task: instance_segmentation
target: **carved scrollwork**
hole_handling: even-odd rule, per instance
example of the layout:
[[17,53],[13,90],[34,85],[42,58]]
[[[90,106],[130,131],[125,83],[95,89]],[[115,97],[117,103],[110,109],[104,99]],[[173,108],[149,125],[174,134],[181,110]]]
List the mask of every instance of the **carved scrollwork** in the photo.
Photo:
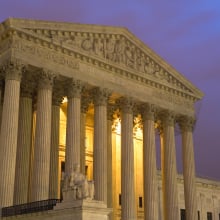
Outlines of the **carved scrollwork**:
[[117,106],[112,104],[108,104],[107,109],[107,119],[110,121],[114,120],[113,119],[114,114],[116,110]]
[[54,72],[46,69],[41,69],[41,71],[39,71],[39,75],[37,76],[39,76],[38,87],[40,89],[45,89],[52,90],[53,85],[53,81],[56,75]]
[[119,107],[122,112],[127,113],[133,114],[134,109],[135,105],[135,104],[134,100],[130,97],[123,97],[121,98],[116,101]]
[[35,90],[35,85],[33,81],[27,79],[23,79],[21,83],[21,97],[33,98],[34,88]]
[[181,130],[181,132],[188,131],[192,132],[196,121],[195,118],[188,116],[180,116],[178,119],[178,123]]
[[81,111],[82,113],[86,113],[88,111],[89,107],[89,106],[92,101],[90,97],[82,97],[81,100]]
[[94,88],[92,91],[94,103],[94,105],[101,106],[101,105],[103,106],[107,105],[108,100],[111,93],[110,90],[109,90],[105,88],[101,88],[97,87],[98,88]]
[[77,98],[81,97],[81,93],[83,88],[83,84],[82,81],[78,80],[76,80],[72,78],[70,82],[69,80],[67,83],[67,95],[68,99],[75,97],[79,97]]
[[175,113],[171,111],[165,110],[161,112],[159,118],[160,116],[161,123],[162,121],[162,126],[174,126],[176,117]]
[[62,102],[64,97],[63,98],[63,93],[59,91],[55,90],[54,92],[53,90],[52,97],[52,105],[56,106],[60,106]]
[[140,108],[140,110],[142,114],[143,120],[153,120],[154,122],[155,117],[156,107],[152,104],[147,103],[143,104]]
[[5,80],[14,80],[21,81],[22,75],[25,71],[25,66],[20,60],[14,59],[12,60],[7,61],[5,65],[4,65],[2,69],[5,74]]

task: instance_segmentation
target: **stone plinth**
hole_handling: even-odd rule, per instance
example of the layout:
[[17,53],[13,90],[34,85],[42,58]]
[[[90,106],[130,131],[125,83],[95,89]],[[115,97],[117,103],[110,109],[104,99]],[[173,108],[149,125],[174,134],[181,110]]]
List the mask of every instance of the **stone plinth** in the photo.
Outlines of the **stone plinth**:
[[58,220],[64,220],[62,219],[69,220],[75,219],[80,220],[109,220],[108,216],[112,211],[112,209],[106,207],[108,206],[104,203],[105,202],[94,200],[90,200],[84,199],[86,200],[77,200],[70,202],[63,202],[57,205],[54,209],[54,214],[57,214],[51,219]]

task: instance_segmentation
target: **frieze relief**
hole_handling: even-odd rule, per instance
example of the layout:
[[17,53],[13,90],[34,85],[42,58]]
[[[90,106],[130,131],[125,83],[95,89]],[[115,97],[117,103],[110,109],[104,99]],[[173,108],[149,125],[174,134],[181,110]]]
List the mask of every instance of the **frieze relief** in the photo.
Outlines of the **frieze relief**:
[[48,38],[55,42],[58,42],[62,45],[66,45],[70,48],[80,50],[89,54],[108,61],[108,62],[122,66],[137,71],[138,74],[142,76],[149,75],[155,79],[155,80],[162,81],[169,84],[173,87],[189,93],[191,92],[187,87],[169,73],[157,63],[141,49],[132,42],[125,37],[121,35],[117,34],[109,34],[77,32],[60,31],[38,30],[29,30],[31,32]]

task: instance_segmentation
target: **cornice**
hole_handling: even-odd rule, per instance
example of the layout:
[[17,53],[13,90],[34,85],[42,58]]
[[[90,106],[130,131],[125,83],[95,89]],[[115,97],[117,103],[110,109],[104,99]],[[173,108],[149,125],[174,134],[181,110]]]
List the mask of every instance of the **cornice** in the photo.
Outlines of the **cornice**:
[[[160,76],[160,71],[156,72],[159,74],[144,74],[144,73],[125,65],[121,65],[112,61],[95,54],[82,49],[83,48],[72,47],[70,43],[66,43],[63,39],[65,36],[65,32],[68,36],[72,33],[75,37],[75,32],[72,31],[68,33],[67,31],[61,32],[60,30],[60,40],[47,36],[50,31],[46,30],[38,30],[33,31],[16,27],[16,22],[12,23],[10,28],[5,28],[3,33],[0,32],[0,42],[2,42],[7,38],[12,36],[18,40],[14,45],[19,44],[24,46],[26,40],[30,42],[41,46],[42,47],[57,51],[59,52],[59,56],[63,55],[68,57],[70,56],[74,58],[71,65],[70,60],[65,61],[63,64],[67,63],[77,70],[78,66],[76,60],[99,68],[109,72],[112,72],[117,75],[130,80],[135,81],[138,83],[145,84],[150,87],[157,88],[157,92],[156,96],[160,99],[162,95],[166,99],[173,99],[173,103],[176,96],[187,100],[192,103],[202,98],[203,94],[198,90],[180,74],[176,73],[179,79],[178,83],[171,73],[165,72],[165,76],[169,78],[169,76],[172,78],[171,82],[163,80]],[[128,39],[132,34],[125,29],[121,28],[116,28],[122,35],[118,34],[99,34],[100,39],[109,39],[113,36],[117,39],[123,38],[128,40],[131,45],[137,46],[133,40]],[[162,65],[160,64],[159,69],[163,69],[165,71],[163,66],[169,67],[163,60]],[[157,56],[152,51],[148,52],[153,56]],[[156,65],[158,65],[156,61],[150,58]],[[78,27],[82,27],[86,26],[78,24]],[[93,26],[97,28],[104,29],[99,26]],[[104,27],[111,29],[116,27]],[[33,21],[32,28],[35,23],[37,23]],[[143,51],[146,55],[145,47]],[[92,33],[92,36],[96,34],[97,33]],[[80,33],[80,36],[84,34],[84,33]],[[61,64],[62,60],[58,63]],[[140,45],[140,42],[136,43]],[[86,33],[88,35],[91,33]],[[179,102],[177,98],[175,99]],[[91,25],[87,25],[91,27]],[[62,59],[61,57],[58,59]],[[1,43],[0,44],[1,49]]]
[[[121,35],[128,40],[135,46],[141,49],[163,68],[165,68],[168,72],[173,73],[179,75],[179,73],[170,65],[164,60],[159,56],[150,48],[126,28],[122,27],[112,26],[100,25],[82,24],[76,23],[60,22],[48,21],[38,20],[22,19],[14,18],[10,18],[4,22],[4,26],[17,27],[24,30],[24,29],[29,30],[36,31],[42,31],[45,33],[52,31],[60,33],[60,36],[70,33],[72,34],[77,32],[84,34],[94,34],[102,36],[106,36],[110,35],[115,36]],[[185,82],[183,83],[200,95],[203,96],[202,92],[200,91],[184,77],[185,76],[180,75],[180,79]]]

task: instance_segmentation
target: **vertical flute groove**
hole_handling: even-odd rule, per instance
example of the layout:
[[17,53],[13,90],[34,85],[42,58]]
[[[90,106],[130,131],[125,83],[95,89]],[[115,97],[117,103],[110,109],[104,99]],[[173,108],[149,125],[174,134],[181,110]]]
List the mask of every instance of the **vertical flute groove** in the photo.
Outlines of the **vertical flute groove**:
[[18,125],[19,105],[20,81],[16,80],[6,80],[4,99],[2,117],[1,131],[0,140],[0,171],[2,178],[0,178],[0,206],[9,206],[13,205],[14,182],[15,176],[16,155],[17,147],[17,137]]
[[122,186],[121,184],[122,200],[122,205],[121,203],[122,209],[122,220],[135,220],[136,218],[135,192],[134,183],[134,156],[133,135],[133,114],[129,112],[125,111],[122,110],[122,115],[121,136],[121,178]]
[[28,202],[28,198],[29,178],[30,158],[31,148],[31,143],[32,121],[32,99],[28,97],[21,97],[20,102],[19,116],[18,133],[17,149],[16,166],[15,178],[14,195],[14,203],[15,205],[19,204],[23,204]]
[[144,120],[143,125],[143,147],[144,175],[144,212],[145,220],[158,220],[158,185],[157,176],[156,159],[156,155],[155,136],[154,121],[152,120]]
[[49,181],[50,159],[51,134],[51,118],[52,96],[52,91],[49,89],[39,89],[38,94],[37,105],[36,128],[35,140],[34,159],[33,169],[32,182],[32,194],[31,201],[37,201],[44,200],[48,199],[49,193]]

